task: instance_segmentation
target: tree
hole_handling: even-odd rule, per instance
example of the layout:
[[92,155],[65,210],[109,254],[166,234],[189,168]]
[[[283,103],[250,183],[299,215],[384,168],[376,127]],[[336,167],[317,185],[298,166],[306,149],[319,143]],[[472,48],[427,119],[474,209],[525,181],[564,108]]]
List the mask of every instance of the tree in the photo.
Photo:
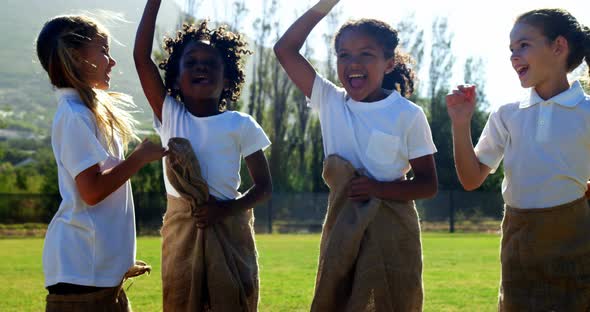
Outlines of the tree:
[[455,173],[454,166],[450,120],[446,111],[446,106],[445,97],[448,91],[449,87],[448,83],[452,74],[452,69],[455,59],[452,53],[451,45],[453,34],[448,28],[448,23],[446,18],[437,17],[433,22],[432,27],[432,43],[430,57],[428,88],[428,96],[430,100],[430,125],[434,142],[438,150],[435,156],[436,160],[439,183],[442,189],[457,189],[461,188]]
[[[465,61],[464,72],[464,81],[467,83],[476,85],[476,108],[471,121],[471,128],[472,142],[476,143],[478,141],[487,121],[489,115],[486,111],[489,107],[489,103],[485,91],[485,65],[482,59],[478,58],[470,57]],[[486,191],[499,191],[500,189],[503,176],[503,168],[501,165],[497,171],[485,180],[480,189]]]
[[255,43],[254,62],[252,68],[250,91],[248,110],[248,114],[254,117],[260,124],[264,124],[265,95],[268,90],[268,80],[270,68],[270,61],[273,56],[271,51],[267,48],[270,35],[272,29],[272,25],[268,18],[275,15],[276,11],[276,1],[272,0],[270,6],[268,6],[268,0],[263,1],[263,11],[260,18],[257,18],[254,22],[254,28],[256,32]]
[[[415,62],[412,67],[414,71],[418,74],[420,71],[424,57],[424,30],[418,27],[415,22],[415,17],[413,14],[404,18],[398,23],[396,27],[398,31],[400,41],[398,45],[398,49],[406,52],[411,55]],[[414,89],[415,89],[414,93],[409,98],[409,100],[416,103],[419,103],[419,91],[421,83],[418,77],[417,81],[415,81]],[[425,107],[428,111],[428,107]]]

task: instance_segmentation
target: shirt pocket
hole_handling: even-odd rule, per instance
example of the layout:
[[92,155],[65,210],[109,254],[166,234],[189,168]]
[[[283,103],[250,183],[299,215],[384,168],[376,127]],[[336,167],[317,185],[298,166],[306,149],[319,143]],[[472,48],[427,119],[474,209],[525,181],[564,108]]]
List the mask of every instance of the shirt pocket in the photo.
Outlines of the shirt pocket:
[[400,137],[388,134],[377,130],[373,130],[370,135],[366,151],[366,156],[372,161],[379,165],[392,165],[395,161],[396,155],[399,149],[400,145]]

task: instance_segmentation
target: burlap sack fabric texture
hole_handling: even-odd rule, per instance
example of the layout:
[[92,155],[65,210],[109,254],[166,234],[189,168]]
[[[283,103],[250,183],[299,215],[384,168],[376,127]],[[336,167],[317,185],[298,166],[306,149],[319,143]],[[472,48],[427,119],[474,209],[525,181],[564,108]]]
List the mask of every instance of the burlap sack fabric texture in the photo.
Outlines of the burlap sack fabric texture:
[[518,311],[590,311],[590,209],[586,198],[582,198],[570,203],[550,208],[532,209],[522,209],[506,206],[502,227],[501,257],[502,269],[502,278],[499,299],[499,311],[507,312]]
[[105,289],[95,292],[85,294],[67,295],[48,294],[46,298],[46,312],[78,312],[82,311],[89,312],[131,312],[132,310],[122,285],[130,278],[136,277],[142,275],[151,271],[151,267],[142,261],[137,261],[126,273],[119,286]]
[[163,307],[164,311],[213,311],[218,312],[257,311],[259,288],[257,253],[254,242],[253,219],[252,209],[232,215],[217,223],[204,228],[198,228],[194,214],[200,205],[206,202],[209,197],[208,187],[201,175],[199,163],[188,140],[181,138],[171,138],[168,145],[170,152],[166,159],[166,173],[171,184],[180,194],[181,198],[168,196],[167,208],[161,232],[162,238],[162,261]]
[[319,263],[311,311],[317,312],[342,311],[401,311],[399,312],[421,311],[423,300],[421,247],[419,222],[413,201],[407,202],[373,199],[363,203],[353,202],[348,199],[348,185],[353,177],[360,175],[347,160],[332,154],[324,162],[323,177],[330,190],[327,213],[321,238]]

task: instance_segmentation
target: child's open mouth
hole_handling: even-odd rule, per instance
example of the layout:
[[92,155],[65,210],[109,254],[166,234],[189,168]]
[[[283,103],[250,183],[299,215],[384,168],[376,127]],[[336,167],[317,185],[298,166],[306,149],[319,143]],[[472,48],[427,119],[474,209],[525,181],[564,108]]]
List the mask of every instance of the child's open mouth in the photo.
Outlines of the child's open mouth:
[[208,84],[210,82],[208,76],[204,75],[200,75],[193,77],[192,82],[192,83],[197,84]]
[[349,83],[352,88],[359,88],[363,87],[366,81],[366,75],[360,74],[352,74],[348,76]]
[[516,71],[519,76],[520,77],[524,76],[528,71],[528,69],[529,67],[525,65],[522,65],[520,66],[515,67],[515,68]]

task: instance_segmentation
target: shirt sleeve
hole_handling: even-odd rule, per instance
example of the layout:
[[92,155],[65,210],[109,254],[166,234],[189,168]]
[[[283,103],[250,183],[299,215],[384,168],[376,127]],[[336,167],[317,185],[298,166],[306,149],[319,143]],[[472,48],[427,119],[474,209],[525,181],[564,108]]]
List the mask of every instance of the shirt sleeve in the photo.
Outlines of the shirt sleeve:
[[263,150],[267,148],[271,143],[269,139],[262,128],[252,117],[248,115],[243,121],[239,135],[240,141],[240,150],[243,157],[246,157],[259,150]]
[[155,130],[160,136],[163,146],[166,146],[170,135],[170,124],[175,116],[179,114],[180,104],[172,96],[166,95],[163,103],[162,112],[162,118],[161,122],[155,114],[153,116],[153,125]]
[[83,171],[106,160],[109,156],[107,151],[97,136],[99,133],[94,120],[87,116],[80,114],[72,113],[63,117],[56,133],[56,142],[57,148],[60,152],[59,159],[72,178],[75,178]]
[[431,131],[426,116],[420,108],[409,128],[407,137],[408,155],[408,159],[413,159],[436,153],[437,150],[433,140]]
[[495,172],[504,156],[504,150],[508,137],[508,132],[501,118],[500,109],[498,109],[491,113],[474,150],[479,161],[492,169],[491,173]]
[[320,74],[316,73],[316,75],[312,89],[311,97],[308,101],[308,106],[315,110],[320,111],[322,106],[323,106],[330,102],[335,98],[340,97],[344,97],[345,93],[343,89],[339,88],[330,81],[321,76]]

